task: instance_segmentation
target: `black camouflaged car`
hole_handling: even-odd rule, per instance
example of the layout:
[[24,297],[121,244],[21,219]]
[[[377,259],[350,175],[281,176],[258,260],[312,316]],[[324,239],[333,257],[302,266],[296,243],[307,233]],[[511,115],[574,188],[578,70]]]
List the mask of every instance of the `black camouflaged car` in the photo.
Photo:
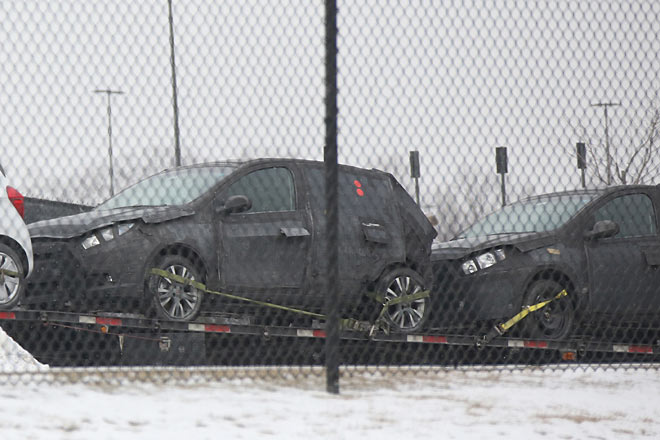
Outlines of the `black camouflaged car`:
[[[175,168],[150,177],[124,190],[90,212],[34,223],[29,226],[34,246],[35,266],[24,302],[67,305],[72,307],[119,308],[156,313],[160,318],[189,322],[201,312],[213,310],[245,310],[246,303],[203,293],[193,286],[184,286],[152,272],[153,268],[205,283],[209,289],[276,304],[318,312],[324,304],[326,221],[324,210],[325,191],[323,162],[281,159],[264,159],[238,163],[214,163]],[[345,317],[378,311],[378,304],[365,295],[393,298],[421,292],[430,284],[429,258],[435,231],[413,200],[391,175],[380,171],[339,166],[339,279],[333,281],[341,299],[341,311]],[[395,330],[410,331],[419,329],[428,315],[430,298],[389,306],[386,317]]]
[[508,205],[481,219],[448,242],[434,244],[432,255],[434,282],[432,292],[441,324],[459,326],[502,321],[521,311],[523,307],[552,299],[565,289],[569,295],[555,300],[540,310],[531,314],[520,323],[525,336],[561,339],[569,336],[582,321],[599,322],[640,322],[657,321],[660,313],[660,238],[658,231],[660,188],[653,186],[622,186],[605,189],[566,192],[537,196]]

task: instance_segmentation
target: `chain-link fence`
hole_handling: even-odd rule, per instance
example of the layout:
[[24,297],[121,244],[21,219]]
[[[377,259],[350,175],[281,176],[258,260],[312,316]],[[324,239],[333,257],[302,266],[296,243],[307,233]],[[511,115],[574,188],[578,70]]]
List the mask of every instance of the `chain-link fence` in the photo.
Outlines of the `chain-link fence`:
[[[420,366],[569,364],[657,361],[660,300],[659,172],[660,4],[654,1],[560,2],[339,1],[335,36],[327,33],[326,2],[302,0],[197,1],[185,0],[27,2],[7,0],[0,4],[1,159],[3,168],[0,324],[10,339],[2,339],[5,374],[64,366],[119,366],[116,375],[134,365],[221,366],[273,366],[302,375],[322,374],[324,365],[342,365],[349,374],[383,366],[408,371]],[[340,166],[334,174],[327,162],[335,138]],[[338,210],[333,218],[328,197],[335,188]],[[328,305],[337,313],[336,327],[328,325]]]

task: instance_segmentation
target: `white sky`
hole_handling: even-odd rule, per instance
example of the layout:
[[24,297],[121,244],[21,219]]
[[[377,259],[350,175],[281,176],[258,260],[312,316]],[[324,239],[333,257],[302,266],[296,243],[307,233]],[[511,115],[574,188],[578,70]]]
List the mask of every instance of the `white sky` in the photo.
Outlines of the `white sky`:
[[[412,193],[414,187],[408,173],[408,150],[421,150],[423,205],[471,201],[477,192],[485,205],[497,205],[500,179],[494,172],[494,146],[509,146],[508,190],[515,195],[575,187],[580,184],[573,153],[579,127],[583,125],[596,145],[604,135],[603,111],[589,106],[596,101],[622,102],[610,111],[610,137],[614,149],[638,143],[660,88],[660,3],[653,1],[500,1],[496,2],[339,0],[340,162],[392,171]],[[116,189],[173,164],[174,152],[166,0],[75,0],[41,1],[3,0],[0,4],[0,60],[0,148],[13,181],[25,194],[95,204],[108,196],[106,96],[92,94],[93,89],[108,87],[126,92],[113,98],[113,140]],[[183,163],[257,156],[291,156],[322,159],[324,96],[323,1],[269,0],[230,1],[174,0],[175,36]]]

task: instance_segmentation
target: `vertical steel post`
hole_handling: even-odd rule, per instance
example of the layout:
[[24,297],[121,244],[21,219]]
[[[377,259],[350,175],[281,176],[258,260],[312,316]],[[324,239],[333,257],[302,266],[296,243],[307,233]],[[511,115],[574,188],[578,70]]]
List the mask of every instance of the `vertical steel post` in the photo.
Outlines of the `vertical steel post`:
[[324,153],[326,198],[325,202],[327,221],[326,254],[328,263],[326,277],[326,292],[325,307],[327,318],[326,324],[325,359],[327,392],[334,394],[339,394],[339,328],[338,305],[339,296],[338,287],[339,272],[338,267],[338,176],[337,131],[337,15],[336,0],[325,0],[325,48],[326,55],[325,70],[326,86],[325,109],[325,127],[326,131]]
[[177,82],[176,79],[175,53],[174,40],[173,19],[172,4],[172,0],[168,0],[169,35],[171,57],[170,55],[171,67],[171,76],[173,99],[173,109],[175,144],[175,166],[181,166],[180,138],[180,134],[178,118]]

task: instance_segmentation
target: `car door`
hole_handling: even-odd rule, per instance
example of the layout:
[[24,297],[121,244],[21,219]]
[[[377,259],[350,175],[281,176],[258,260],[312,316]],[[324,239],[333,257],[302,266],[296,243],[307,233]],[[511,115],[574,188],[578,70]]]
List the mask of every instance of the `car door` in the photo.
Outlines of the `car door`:
[[221,193],[219,200],[225,200],[234,195],[246,195],[251,202],[251,208],[243,212],[224,215],[219,218],[221,236],[220,275],[223,285],[233,291],[251,293],[258,297],[287,303],[296,302],[295,295],[302,287],[306,273],[311,241],[308,220],[303,204],[298,200],[296,182],[301,181],[295,174],[296,170],[289,166],[279,165],[251,170],[242,176]]
[[593,223],[603,220],[611,220],[617,223],[620,229],[616,236],[588,241],[586,247],[589,265],[591,290],[591,304],[594,312],[630,315],[644,313],[651,307],[657,307],[658,301],[657,289],[660,284],[660,261],[654,257],[660,247],[657,231],[657,211],[653,200],[648,193],[638,192],[621,195],[608,200],[593,211]]

